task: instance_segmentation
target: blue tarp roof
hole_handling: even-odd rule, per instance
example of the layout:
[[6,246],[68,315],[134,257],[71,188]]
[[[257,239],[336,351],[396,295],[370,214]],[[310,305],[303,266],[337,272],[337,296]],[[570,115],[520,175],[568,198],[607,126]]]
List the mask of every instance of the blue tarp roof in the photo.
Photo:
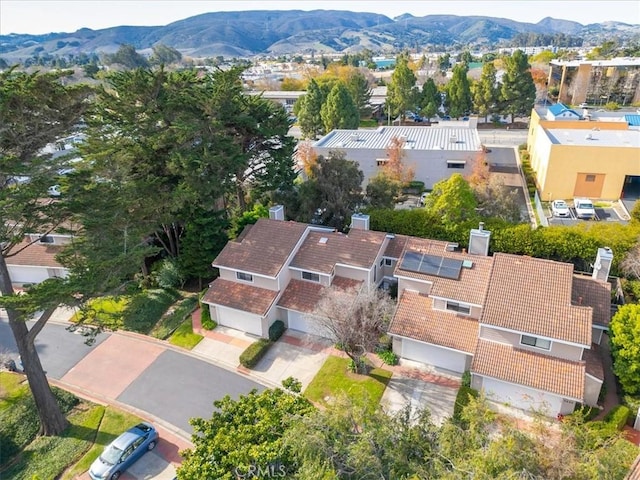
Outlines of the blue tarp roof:
[[626,114],[628,115],[624,115],[624,118],[626,122],[627,122],[629,126],[639,127],[640,125],[640,114]]

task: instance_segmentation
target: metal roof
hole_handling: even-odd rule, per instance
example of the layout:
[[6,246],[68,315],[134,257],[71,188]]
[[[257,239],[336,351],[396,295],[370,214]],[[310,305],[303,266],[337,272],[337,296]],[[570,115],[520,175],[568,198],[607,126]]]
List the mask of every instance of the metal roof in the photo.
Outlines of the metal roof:
[[575,129],[550,128],[546,130],[550,139],[554,144],[602,147],[619,147],[640,148],[640,130],[602,130],[595,128],[591,130]]
[[421,150],[476,151],[480,150],[481,144],[477,129],[466,126],[466,122],[458,122],[452,121],[436,126],[382,126],[375,130],[334,130],[313,144],[313,148],[341,149],[345,150],[356,149],[360,150],[367,149],[372,149],[384,150],[390,146],[392,138],[405,138],[405,150]]

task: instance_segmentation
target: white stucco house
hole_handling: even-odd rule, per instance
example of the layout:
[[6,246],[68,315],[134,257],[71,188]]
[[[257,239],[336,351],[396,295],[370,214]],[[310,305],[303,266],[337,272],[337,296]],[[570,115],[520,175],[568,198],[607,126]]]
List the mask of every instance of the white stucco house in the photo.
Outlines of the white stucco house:
[[428,364],[435,368],[458,373],[470,371],[474,388],[484,391],[489,398],[526,410],[534,408],[553,416],[571,412],[577,403],[595,405],[604,379],[602,363],[597,348],[610,316],[610,285],[607,281],[612,258],[611,250],[599,249],[593,276],[575,275],[571,264],[502,253],[489,254],[490,233],[481,227],[471,231],[468,250],[444,241],[416,238],[368,230],[368,216],[354,215],[350,232],[346,235],[321,227],[285,221],[282,207],[271,207],[269,219],[261,219],[228,244],[212,263],[221,273],[202,298],[216,323],[266,338],[270,324],[282,320],[287,328],[323,336],[318,323],[311,315],[326,286],[376,288],[394,283],[399,287],[397,308],[388,330],[393,339],[393,350],[400,358]]
[[315,154],[327,157],[332,151],[343,152],[348,160],[356,161],[364,174],[364,187],[370,178],[374,177],[388,159],[388,151],[394,137],[402,142],[402,163],[414,170],[415,180],[424,182],[426,189],[431,189],[436,182],[448,178],[454,173],[459,173],[465,176],[471,173],[476,162],[482,155],[482,146],[477,129],[477,118],[472,117],[465,121],[445,121],[429,126],[382,126],[376,129],[334,130],[311,145]]
[[60,277],[66,277],[69,272],[55,258],[61,250],[61,246],[69,242],[71,237],[65,234],[49,234],[43,235],[29,234],[9,252],[6,261],[10,276],[13,284],[18,287],[22,285],[39,283],[49,278]]

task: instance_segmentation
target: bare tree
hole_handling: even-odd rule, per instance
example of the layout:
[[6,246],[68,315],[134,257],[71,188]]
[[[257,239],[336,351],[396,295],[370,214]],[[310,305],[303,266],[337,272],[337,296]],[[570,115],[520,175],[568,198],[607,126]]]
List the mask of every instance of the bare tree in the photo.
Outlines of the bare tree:
[[324,290],[322,298],[314,311],[313,315],[335,343],[341,346],[345,353],[354,363],[357,373],[366,373],[365,354],[375,349],[382,335],[386,332],[396,305],[386,292],[376,288],[369,290],[365,287],[359,290],[352,289],[344,290],[333,287],[329,287]]
[[626,275],[631,278],[640,279],[640,242],[634,246],[634,247],[630,249],[621,263],[620,266],[621,271]]

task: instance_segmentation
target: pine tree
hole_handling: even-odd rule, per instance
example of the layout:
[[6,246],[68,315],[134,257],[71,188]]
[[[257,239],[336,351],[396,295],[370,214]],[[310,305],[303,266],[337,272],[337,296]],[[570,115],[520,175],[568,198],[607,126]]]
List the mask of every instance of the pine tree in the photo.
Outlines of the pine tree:
[[525,116],[529,115],[534,105],[536,96],[536,88],[531,73],[527,55],[520,50],[516,50],[510,57],[505,57],[504,61],[505,67],[505,72],[502,78],[502,83],[501,94],[505,113],[514,116]]

